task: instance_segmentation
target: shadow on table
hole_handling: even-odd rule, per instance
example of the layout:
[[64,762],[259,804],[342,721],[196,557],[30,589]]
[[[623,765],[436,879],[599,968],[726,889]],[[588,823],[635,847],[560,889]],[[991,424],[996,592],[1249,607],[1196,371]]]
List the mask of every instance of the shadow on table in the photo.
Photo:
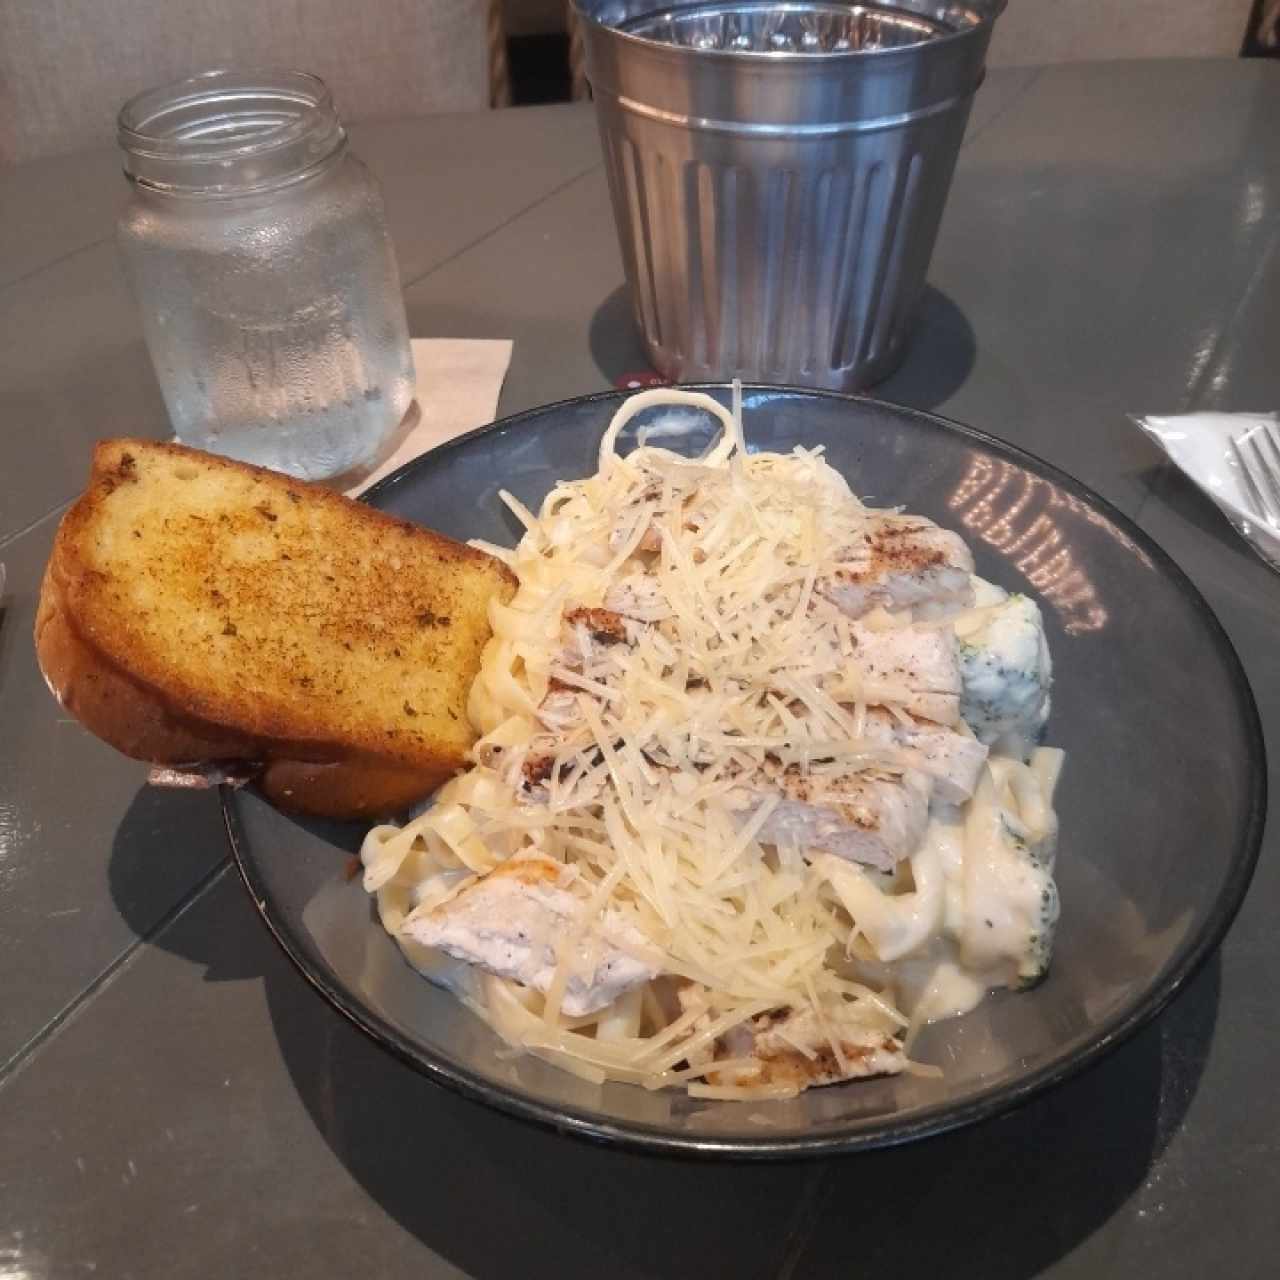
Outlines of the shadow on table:
[[536,1259],[543,1274],[596,1276],[605,1257],[612,1277],[686,1275],[695,1267],[734,1276],[850,1274],[899,1275],[909,1259],[911,1273],[1003,1280],[1035,1274],[1095,1232],[1144,1182],[1196,1092],[1216,1020],[1219,978],[1217,957],[1164,1018],[1082,1077],[1002,1119],[912,1146],[821,1163],[764,1166],[690,1163],[613,1152],[539,1130],[451,1097],[370,1043],[305,994],[293,973],[273,971],[266,980],[271,1016],[289,1071],[314,1121],[335,1154],[374,1200],[431,1249],[477,1277],[507,1277]]
[[923,410],[934,409],[955,394],[964,384],[973,368],[977,353],[976,336],[967,316],[950,297],[931,286],[926,286],[903,362],[889,378],[869,389],[868,394],[885,401]]
[[610,384],[615,384],[627,374],[646,371],[651,368],[637,330],[628,289],[623,285],[607,296],[593,314],[590,324],[588,338],[591,355],[597,366]]
[[[596,1277],[605,1258],[610,1277],[685,1275],[696,1269],[740,1277],[860,1273],[896,1275],[911,1272],[1000,1280],[1035,1274],[1099,1229],[1144,1183],[1195,1094],[1212,1037],[1220,988],[1217,956],[1161,1020],[1084,1075],[1003,1118],[908,1147],[823,1162],[756,1165],[667,1160],[612,1151],[511,1120],[442,1090],[382,1050],[317,998],[260,929],[247,896],[236,894],[246,915],[244,927],[203,933],[179,917],[155,942],[204,967],[209,982],[262,977],[283,1061],[314,1123],[335,1155],[372,1199],[430,1249],[475,1277],[507,1277],[536,1263],[541,1274]],[[115,845],[111,880],[118,907],[142,931],[147,913],[136,891],[125,839]],[[136,821],[145,826],[157,817],[143,804]]]
[[[162,788],[144,785],[138,789],[115,831],[107,870],[109,889],[116,909],[138,938],[150,940],[171,921],[218,869],[226,864],[228,855],[217,792]],[[239,964],[217,977],[240,978],[259,975]],[[77,780],[69,779],[72,789]]]
[[909,1256],[912,1274],[947,1275],[962,1280],[1013,1280],[1038,1274],[1101,1227],[1146,1182],[1150,1169],[1174,1135],[1199,1085],[1215,1025],[1220,983],[1219,959],[1216,952],[1201,973],[1163,1017],[1086,1074],[1002,1118],[917,1146],[834,1165],[813,1208],[812,1235],[798,1256],[795,1274],[810,1277],[846,1275],[852,1257],[867,1275],[896,1275]]
[[[966,316],[952,299],[931,286],[926,287],[903,363],[889,379],[868,390],[868,395],[915,408],[932,409],[949,398],[965,383],[976,358],[976,336]],[[595,311],[590,325],[589,342],[594,361],[610,383],[616,383],[625,375],[650,369],[635,324],[628,292],[624,286],[611,293]]]

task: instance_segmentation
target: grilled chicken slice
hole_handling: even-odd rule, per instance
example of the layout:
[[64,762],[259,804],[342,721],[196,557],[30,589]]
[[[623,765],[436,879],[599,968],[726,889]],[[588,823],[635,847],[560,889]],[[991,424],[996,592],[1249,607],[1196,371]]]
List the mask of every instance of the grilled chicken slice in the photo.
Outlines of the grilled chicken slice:
[[965,803],[973,796],[989,749],[974,737],[924,720],[915,720],[905,723],[883,709],[873,708],[867,712],[863,736],[874,745],[893,748],[901,762],[933,779],[933,792],[940,800],[953,804]]
[[[564,868],[550,859],[539,857],[508,861],[426,915],[406,918],[402,931],[416,941],[505,978],[513,979],[546,994],[557,970],[557,943],[571,930],[584,899],[561,884]],[[587,929],[570,958],[570,970],[561,1008],[571,1018],[593,1013],[609,1005],[623,993],[657,976],[658,969],[643,957],[644,937],[616,911],[606,909]]]
[[[741,1068],[713,1073],[708,1079],[719,1085],[794,1085],[801,1089],[849,1080],[901,1073],[907,1060],[902,1045],[894,1036],[854,1023],[836,1006],[824,1010],[825,1027],[811,1008],[797,1011],[783,1010],[764,1014],[750,1023],[733,1029],[724,1037],[722,1051],[725,1058],[754,1057],[759,1060],[759,1068]],[[833,1037],[840,1046],[843,1065],[831,1045]]]
[[640,622],[654,622],[670,617],[671,611],[656,577],[640,572],[631,572],[617,579],[607,591],[604,602],[606,608]]
[[[634,552],[657,553],[662,547],[662,532],[654,521],[650,519],[634,548]],[[609,546],[612,551],[618,551],[634,531],[634,516],[628,511],[615,524],[609,535]]]
[[[576,607],[565,611],[562,619],[559,661],[568,671],[581,672],[611,648],[634,645],[646,625],[611,609],[600,607]],[[544,726],[553,733],[565,733],[583,721],[578,700],[584,689],[553,676],[537,714]]]
[[783,844],[828,853],[888,871],[917,848],[928,823],[930,779],[912,769],[896,776],[869,771],[843,774],[802,771],[798,766],[766,766],[756,778],[745,780],[741,799],[744,809],[780,792],[782,797],[755,837],[763,843]]
[[843,678],[828,690],[841,701],[880,704],[892,701],[909,714],[943,725],[953,725],[959,717],[961,682],[958,641],[949,627],[905,627],[876,630],[862,626],[856,628],[857,647]]
[[923,517],[891,514],[873,518],[861,538],[840,553],[841,564],[831,576],[818,584],[819,592],[851,617],[859,617],[879,606],[894,610],[929,602],[945,602],[966,605],[972,600],[971,576],[974,567],[971,552],[958,535],[939,527]]
[[640,627],[635,621],[612,609],[597,607],[576,607],[565,611],[562,621],[563,634],[566,648],[578,663],[591,658],[595,646],[609,646],[634,643]]
[[582,712],[578,701],[580,691],[572,687],[553,684],[539,706],[537,714],[543,726],[553,734],[565,734],[582,722]]
[[[663,491],[662,482],[654,481],[645,487],[637,500],[650,505],[636,551],[655,552],[661,549],[661,533],[655,521],[658,501]],[[608,542],[611,552],[617,552],[636,531],[636,523],[639,513],[634,506],[626,506],[621,510],[610,531]]]

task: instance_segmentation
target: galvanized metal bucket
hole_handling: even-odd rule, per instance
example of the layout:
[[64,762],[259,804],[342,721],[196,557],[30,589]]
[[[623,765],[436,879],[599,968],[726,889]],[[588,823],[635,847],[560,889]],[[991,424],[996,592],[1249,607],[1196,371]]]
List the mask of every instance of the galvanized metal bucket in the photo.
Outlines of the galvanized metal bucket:
[[894,0],[891,7],[809,0],[796,3],[743,0],[658,7],[653,0],[577,0],[617,226],[637,322],[653,365],[672,380],[722,379],[734,376],[848,390],[860,389],[887,376],[899,362],[924,281],[973,96],[982,79],[991,29],[1006,0]]

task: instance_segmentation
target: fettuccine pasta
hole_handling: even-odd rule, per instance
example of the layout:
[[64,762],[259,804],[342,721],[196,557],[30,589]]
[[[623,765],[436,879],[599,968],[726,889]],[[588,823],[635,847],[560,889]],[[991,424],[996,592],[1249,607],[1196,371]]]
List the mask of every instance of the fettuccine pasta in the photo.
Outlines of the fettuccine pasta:
[[[737,393],[732,411],[705,395],[663,389],[630,397],[603,435],[596,474],[556,485],[536,512],[503,494],[525,531],[514,550],[488,546],[519,578],[514,599],[491,607],[492,632],[468,706],[478,737],[471,769],[447,783],[417,818],[370,831],[361,856],[383,925],[422,972],[448,985],[507,1042],[593,1082],[618,1081],[718,1098],[790,1096],[806,1086],[912,1070],[911,1035],[926,1022],[966,1012],[992,988],[1031,985],[1047,970],[1058,905],[1052,874],[1057,827],[1052,801],[1062,753],[1035,745],[1049,710],[1050,661],[1036,604],[977,579],[962,541],[923,518],[863,505],[818,450],[748,452]],[[712,447],[695,459],[655,444],[711,414],[721,429]],[[656,409],[647,440],[623,456],[618,437],[636,414]]]

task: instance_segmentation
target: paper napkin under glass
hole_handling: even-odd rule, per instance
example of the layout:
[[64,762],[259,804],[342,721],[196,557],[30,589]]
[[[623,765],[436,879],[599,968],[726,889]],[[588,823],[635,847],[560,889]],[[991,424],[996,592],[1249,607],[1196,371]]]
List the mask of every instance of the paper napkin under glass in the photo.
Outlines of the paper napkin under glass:
[[355,497],[388,474],[432,448],[492,421],[512,354],[512,340],[470,339],[413,339],[411,345],[415,365],[416,399],[392,454],[371,473],[345,490],[348,496]]

